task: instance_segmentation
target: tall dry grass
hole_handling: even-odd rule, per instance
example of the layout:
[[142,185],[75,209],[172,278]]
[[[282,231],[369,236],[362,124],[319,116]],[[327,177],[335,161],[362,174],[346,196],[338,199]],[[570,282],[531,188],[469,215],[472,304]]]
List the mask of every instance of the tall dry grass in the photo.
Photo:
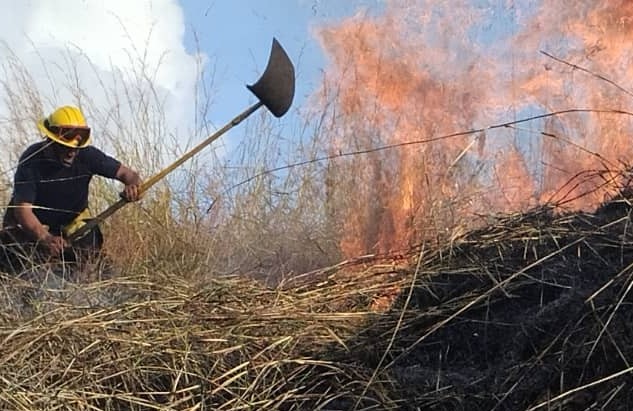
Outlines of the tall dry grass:
[[[465,235],[460,230],[484,224],[486,220],[464,221],[472,199],[481,193],[474,170],[458,159],[463,149],[427,145],[411,155],[395,150],[364,154],[382,142],[375,129],[362,118],[347,119],[337,116],[335,95],[328,112],[276,120],[263,110],[248,119],[232,137],[242,137],[236,145],[214,145],[152,188],[141,202],[128,205],[104,223],[105,251],[118,273],[110,279],[72,284],[38,284],[0,274],[0,408],[60,410],[243,410],[458,409],[466,404],[498,404],[525,391],[517,388],[530,375],[511,371],[534,368],[542,358],[536,349],[527,364],[511,363],[512,352],[500,368],[494,363],[503,352],[497,341],[475,367],[470,365],[481,335],[492,329],[503,338],[516,338],[518,348],[531,347],[546,308],[580,313],[569,321],[596,320],[577,328],[602,336],[604,313],[574,306],[576,299],[558,299],[558,289],[574,287],[575,272],[560,287],[552,273],[583,261],[572,247],[591,236],[617,255],[605,265],[600,256],[594,262],[606,278],[593,279],[623,299],[627,294],[613,291],[622,285],[624,269],[619,266],[630,243],[609,244],[626,222],[601,221],[590,228],[564,218],[544,222],[554,226],[546,242],[541,241],[541,213],[533,218],[501,220],[500,229]],[[214,107],[202,99],[196,106],[196,119],[185,132],[168,123],[165,105],[144,67],[112,83],[95,67],[92,74],[100,80],[99,102],[90,98],[94,91],[74,86],[78,83],[49,84],[53,96],[69,96],[70,101],[47,97],[20,61],[11,60],[5,73],[2,93],[9,111],[0,120],[0,143],[7,149],[2,159],[1,196],[8,201],[13,167],[21,150],[38,139],[33,123],[58,104],[80,104],[95,131],[95,144],[150,177],[212,131],[204,119]],[[410,188],[414,202],[405,219],[394,221],[390,208],[405,176],[391,167],[404,157],[415,173]],[[96,178],[91,190],[91,207],[95,214],[118,199],[119,184]],[[576,392],[567,380],[557,388],[547,380],[527,405],[550,404],[541,398],[566,398]],[[349,257],[349,250],[383,250],[395,246],[399,258]],[[540,297],[515,310],[513,292],[534,293]],[[380,243],[386,235],[406,230],[406,243]],[[526,313],[536,312],[529,333],[517,325]],[[496,372],[507,372],[505,384],[493,384]],[[606,402],[629,389],[620,383]],[[491,309],[499,310],[502,320],[490,321]],[[607,369],[614,380],[620,375],[616,364]],[[625,315],[619,304],[603,310]],[[567,371],[561,368],[557,381],[563,381]],[[487,387],[473,394],[469,388]],[[491,385],[500,389],[488,396]]]
[[[348,351],[347,341],[381,315],[376,310],[386,308],[396,292],[406,285],[407,272],[390,261],[373,267],[362,260],[344,263],[339,241],[346,224],[332,212],[353,195],[354,170],[336,169],[321,161],[309,162],[328,153],[328,139],[322,117],[280,122],[262,110],[241,126],[242,140],[227,151],[225,147],[213,146],[152,188],[141,202],[128,205],[101,225],[106,237],[105,252],[116,271],[114,278],[73,284],[17,278],[1,273],[0,304],[0,408],[19,409],[117,410],[182,409],[389,409],[398,407],[389,378],[373,378],[371,369],[355,362],[345,363],[328,357],[328,351]],[[210,132],[208,123],[192,124],[186,136],[169,126],[160,93],[142,72],[129,77],[133,83],[99,81],[118,90],[100,89],[95,94],[107,96],[97,101],[90,98],[94,90],[74,87],[75,83],[49,84],[54,96],[71,96],[67,101],[45,96],[25,67],[16,59],[7,71],[2,86],[6,106],[13,108],[0,121],[8,125],[0,130],[0,142],[9,149],[2,158],[3,200],[8,201],[13,171],[20,151],[39,139],[34,122],[60,104],[77,104],[83,109],[94,131],[94,144],[148,177],[161,169]],[[117,200],[120,184],[96,177],[91,188],[90,207],[95,214]],[[196,118],[204,118],[213,107],[200,102],[204,110]],[[35,267],[39,273],[50,274],[47,267]],[[68,62],[69,77],[75,73],[72,62]],[[282,168],[300,161],[303,166]],[[93,76],[103,75],[94,67]],[[346,188],[334,193],[333,186]]]
[[[331,344],[344,346],[344,338],[370,314],[369,305],[381,286],[362,287],[332,284],[344,291],[320,289],[284,290],[293,277],[340,262],[337,231],[325,213],[322,164],[316,163],[266,174],[266,170],[319,154],[318,137],[307,120],[295,127],[274,119],[263,110],[245,122],[235,134],[243,139],[229,151],[221,144],[210,147],[152,188],[140,203],[130,204],[102,224],[106,240],[104,251],[117,274],[112,279],[77,284],[43,281],[41,277],[52,273],[48,267],[36,267],[34,281],[1,272],[0,346],[0,408],[23,409],[257,409],[299,409],[316,404],[350,403],[363,390],[358,378],[367,371],[322,360],[311,354]],[[80,105],[93,129],[93,144],[149,177],[179,157],[212,130],[205,120],[213,106],[202,100],[196,106],[198,122],[183,130],[170,126],[160,91],[155,89],[149,72],[157,68],[139,65],[138,71],[110,79],[88,62],[96,87],[88,88],[70,79],[81,76],[73,61],[57,62],[68,73],[69,81],[47,83],[44,89],[16,57],[6,65],[2,83],[4,106],[0,142],[3,146],[1,199],[7,205],[18,155],[29,145],[40,140],[34,122],[60,104]],[[119,183],[96,177],[91,186],[90,207],[94,215],[118,199]],[[342,388],[335,391],[322,379]],[[365,304],[348,304],[358,298]]]
[[[200,257],[213,274],[244,273],[274,283],[287,273],[300,273],[333,263],[339,258],[336,233],[327,231],[327,220],[322,214],[323,202],[320,164],[253,177],[258,174],[315,153],[310,147],[314,135],[306,136],[310,119],[288,130],[290,121],[273,119],[263,109],[230,134],[239,139],[239,143],[219,141],[179,168],[149,191],[141,203],[128,206],[103,224],[107,239],[106,249],[122,268],[153,258],[185,262]],[[2,159],[1,194],[5,204],[10,194],[13,174],[19,153],[29,145],[39,140],[34,122],[61,104],[74,104],[81,107],[94,131],[94,144],[138,171],[147,178],[175,160],[214,129],[207,122],[214,105],[204,99],[213,92],[202,88],[210,81],[201,77],[198,84],[195,123],[177,127],[166,118],[164,92],[155,88],[151,74],[158,69],[141,60],[131,72],[110,76],[79,55],[78,61],[55,62],[69,78],[59,83],[49,79],[43,88],[17,57],[6,64],[2,87],[6,112],[0,122],[7,124],[0,132],[0,141],[7,148]],[[90,209],[96,214],[118,199],[121,184],[95,177],[91,189]],[[93,81],[91,88],[81,88],[82,82],[72,80],[86,74],[86,70]]]

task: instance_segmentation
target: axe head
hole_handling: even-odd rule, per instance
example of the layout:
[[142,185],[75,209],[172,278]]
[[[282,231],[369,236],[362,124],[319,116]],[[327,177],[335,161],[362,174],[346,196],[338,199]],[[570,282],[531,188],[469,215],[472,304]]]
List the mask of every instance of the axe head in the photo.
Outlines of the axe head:
[[277,117],[281,117],[287,112],[291,105],[294,97],[295,89],[295,79],[294,66],[285,51],[276,39],[273,39],[272,47],[266,69],[257,82],[247,87],[268,109],[272,113]]

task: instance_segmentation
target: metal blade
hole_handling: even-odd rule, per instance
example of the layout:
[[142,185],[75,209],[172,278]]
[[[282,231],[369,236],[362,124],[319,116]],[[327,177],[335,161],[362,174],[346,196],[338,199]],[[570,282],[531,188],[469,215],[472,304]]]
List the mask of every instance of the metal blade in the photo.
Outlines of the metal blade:
[[294,66],[285,51],[276,39],[273,39],[271,51],[267,66],[264,72],[258,81],[252,85],[247,85],[248,89],[277,117],[283,116],[291,106],[294,97],[295,89],[295,77]]

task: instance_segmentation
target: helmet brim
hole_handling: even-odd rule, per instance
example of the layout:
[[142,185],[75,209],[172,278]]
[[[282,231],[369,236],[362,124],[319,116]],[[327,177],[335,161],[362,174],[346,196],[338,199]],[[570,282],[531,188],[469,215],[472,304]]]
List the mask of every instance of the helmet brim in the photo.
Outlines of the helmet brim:
[[90,136],[83,144],[79,144],[77,140],[70,141],[66,141],[50,131],[46,127],[44,123],[46,119],[44,118],[37,122],[37,126],[40,131],[45,137],[50,139],[64,146],[71,148],[84,148],[88,146],[92,140]]

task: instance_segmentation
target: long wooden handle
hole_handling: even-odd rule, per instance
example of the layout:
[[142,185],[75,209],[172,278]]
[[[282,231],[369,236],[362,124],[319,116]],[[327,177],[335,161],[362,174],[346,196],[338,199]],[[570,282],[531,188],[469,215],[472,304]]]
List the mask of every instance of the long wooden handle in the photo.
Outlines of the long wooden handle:
[[[229,130],[240,123],[265,104],[259,101],[235,117],[228,123],[182,156],[167,167],[143,182],[140,188],[140,194],[142,194],[167,175],[214,141]],[[86,224],[80,227],[74,232],[67,236],[67,240],[71,243],[84,236],[102,222],[128,203],[125,199],[121,199],[110,206],[94,218],[87,221]]]

